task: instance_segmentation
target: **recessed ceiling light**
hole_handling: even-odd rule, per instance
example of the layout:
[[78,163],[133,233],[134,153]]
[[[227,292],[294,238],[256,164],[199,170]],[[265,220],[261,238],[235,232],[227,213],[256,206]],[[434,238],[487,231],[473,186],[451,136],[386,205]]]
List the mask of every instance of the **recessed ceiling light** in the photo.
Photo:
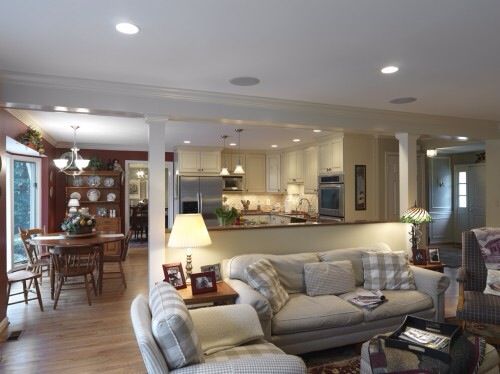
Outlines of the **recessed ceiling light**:
[[463,136],[459,136],[458,135],[457,140],[462,141],[467,141],[468,139],[468,137]]
[[390,103],[395,104],[405,104],[415,102],[417,99],[413,97],[399,97],[401,98],[396,98],[389,101]]
[[54,109],[56,111],[68,111],[68,108],[64,106],[55,106]]
[[235,143],[231,143],[228,145],[235,147],[233,146],[237,146],[237,144]]
[[392,66],[392,65],[390,66],[386,66],[381,69],[381,73],[386,74],[391,74],[395,73],[399,71],[399,68],[396,66]]
[[427,157],[433,157],[437,156],[437,149],[428,149],[426,152]]
[[316,133],[320,133],[323,131],[320,129],[314,129],[313,132]]
[[236,77],[231,79],[230,78],[229,82],[234,85],[241,86],[252,86],[256,85],[260,83],[260,81],[258,78],[252,77]]
[[131,23],[123,22],[125,23],[117,23],[115,27],[118,32],[128,35],[133,35],[138,33],[140,29],[139,28],[139,27]]
[[77,107],[76,112],[81,113],[89,113],[90,111],[89,109],[85,108],[78,108]]
[[296,142],[296,143],[301,141],[302,140],[297,138],[292,140],[294,141],[292,142]]
[[184,144],[189,144],[192,142],[189,140],[184,140],[184,142],[183,140]]
[[274,144],[270,146],[273,148],[277,148],[279,146],[275,144]]

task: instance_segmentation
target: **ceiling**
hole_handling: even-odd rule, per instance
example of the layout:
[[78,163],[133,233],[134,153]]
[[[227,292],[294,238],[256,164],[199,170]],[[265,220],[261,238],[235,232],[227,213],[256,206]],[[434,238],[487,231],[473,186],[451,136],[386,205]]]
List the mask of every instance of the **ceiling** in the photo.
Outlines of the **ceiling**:
[[[361,107],[484,119],[500,120],[500,21],[500,1],[439,0],[400,1],[392,0],[319,0],[315,1],[293,0],[282,1],[274,0],[222,0],[215,2],[203,0],[149,0],[146,7],[141,1],[61,0],[1,1],[0,9],[0,70],[4,70],[142,84]],[[113,26],[123,21],[133,22],[141,28],[141,33],[133,36],[118,35]],[[240,76],[254,76],[261,80],[260,84],[250,87],[232,86],[228,80]],[[415,103],[399,105],[390,104],[388,100],[411,95],[418,99]],[[381,67],[390,64],[399,65],[399,73],[388,76],[378,72]],[[193,125],[197,130],[207,125]]]
[[[128,150],[147,150],[148,146],[147,126],[144,119],[55,112],[48,112],[23,110],[22,112],[29,115],[42,130],[46,134],[55,141],[58,146],[66,146],[73,141],[73,131],[70,125],[76,125],[80,126],[77,132],[77,143],[80,148],[123,149],[125,145]],[[240,127],[244,129],[241,136],[241,149],[264,150],[272,150],[271,145],[276,144],[281,149],[300,144],[309,143],[330,133],[326,132],[315,133],[309,129],[255,126],[239,126],[211,123],[191,123],[172,121],[168,121],[166,125],[166,151],[172,151],[176,146],[183,145],[184,140],[191,140],[190,146],[207,146],[222,147],[223,143],[221,136],[228,135],[226,146],[230,148],[229,144],[233,142],[238,143],[235,129]],[[293,143],[295,138],[301,139],[300,143]]]

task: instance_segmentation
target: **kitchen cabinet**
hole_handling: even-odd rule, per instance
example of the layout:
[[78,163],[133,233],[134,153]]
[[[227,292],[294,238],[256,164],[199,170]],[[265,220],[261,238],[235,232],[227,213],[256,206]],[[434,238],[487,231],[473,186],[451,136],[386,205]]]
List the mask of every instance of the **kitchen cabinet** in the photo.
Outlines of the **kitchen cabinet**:
[[280,192],[281,182],[281,171],[280,154],[266,154],[266,188],[267,192]]
[[221,167],[221,156],[220,151],[210,150],[189,150],[183,149],[177,151],[179,170],[181,174],[185,173],[208,174],[219,174]]
[[299,183],[303,182],[304,156],[304,150],[297,150],[295,151],[287,152],[286,157],[286,170],[287,168],[286,174],[288,183]]
[[245,188],[246,192],[266,192],[266,154],[246,154],[245,157],[246,162],[245,171]]
[[342,138],[336,138],[324,143],[319,145],[318,164],[319,174],[326,174],[334,172],[341,172],[343,169],[343,142]]
[[309,193],[314,194],[317,192],[318,178],[318,147],[313,146],[304,150],[304,193]]

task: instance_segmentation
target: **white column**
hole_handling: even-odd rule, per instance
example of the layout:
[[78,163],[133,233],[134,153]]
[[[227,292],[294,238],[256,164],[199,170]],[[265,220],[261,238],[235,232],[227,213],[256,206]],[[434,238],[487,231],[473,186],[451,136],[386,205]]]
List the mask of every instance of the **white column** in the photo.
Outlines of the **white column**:
[[162,120],[147,120],[148,126],[148,154],[149,180],[148,187],[149,191],[148,214],[148,270],[149,288],[163,279],[162,265],[165,259],[165,198],[165,125],[166,119]]
[[500,161],[500,140],[494,139],[485,141],[486,149],[486,168],[485,172],[486,176],[486,227],[500,227],[500,173],[499,169]]
[[399,165],[400,197],[400,213],[403,213],[416,202],[417,198],[417,146],[416,142],[419,136],[406,133],[396,133],[395,135],[399,142]]

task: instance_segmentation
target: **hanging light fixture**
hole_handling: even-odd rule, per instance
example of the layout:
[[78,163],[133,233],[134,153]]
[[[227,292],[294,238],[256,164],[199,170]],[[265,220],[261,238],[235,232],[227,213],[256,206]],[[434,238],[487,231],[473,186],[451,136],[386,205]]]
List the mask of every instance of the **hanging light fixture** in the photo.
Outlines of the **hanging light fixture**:
[[[223,166],[220,172],[220,175],[223,176],[229,176],[230,174],[228,170],[226,161],[226,157],[224,157],[223,162],[224,160]],[[221,137],[223,140],[223,153],[225,149],[226,140],[228,137],[228,135],[222,135]]]
[[244,130],[242,129],[238,129],[234,130],[238,133],[238,142],[239,152],[238,163],[235,168],[233,172],[235,174],[243,175],[245,172],[241,164],[241,132]]
[[71,156],[67,158],[53,159],[54,163],[58,169],[68,175],[77,176],[75,175],[80,175],[89,164],[90,160],[81,158],[83,157],[78,153],[80,149],[76,145],[76,132],[79,126],[70,126],[73,130],[73,146],[71,149]]

